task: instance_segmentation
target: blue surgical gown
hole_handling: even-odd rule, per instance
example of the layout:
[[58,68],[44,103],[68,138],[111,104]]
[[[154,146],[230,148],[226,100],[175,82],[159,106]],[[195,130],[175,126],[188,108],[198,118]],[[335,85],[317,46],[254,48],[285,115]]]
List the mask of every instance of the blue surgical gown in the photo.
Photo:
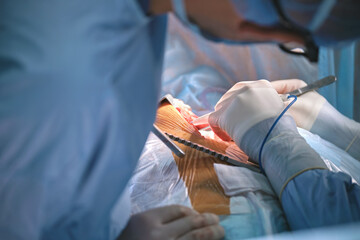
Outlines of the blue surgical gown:
[[0,4],[0,239],[8,240],[17,239],[108,239],[110,212],[115,202],[122,194],[136,164],[154,119],[160,85],[166,24],[166,16],[147,18],[138,1],[132,0],[2,0]]
[[[333,172],[327,169],[320,156],[298,133],[294,119],[290,116],[283,116],[270,135],[263,149],[263,160],[262,165],[269,180],[275,192],[280,195],[281,204],[291,230],[298,230],[331,226],[356,222],[360,222],[360,187],[357,183],[353,183],[352,179],[349,175],[342,172]],[[263,140],[260,136],[273,124],[274,119],[267,119],[257,124],[251,128],[245,136],[241,146],[253,160],[258,156],[258,150],[260,145]]]
[[360,186],[352,182],[351,177],[344,173],[340,172],[336,173],[328,170],[319,170],[317,169],[304,172],[289,182],[282,195],[282,205],[289,224],[292,230],[296,230],[344,224],[348,224],[354,222],[360,222]]

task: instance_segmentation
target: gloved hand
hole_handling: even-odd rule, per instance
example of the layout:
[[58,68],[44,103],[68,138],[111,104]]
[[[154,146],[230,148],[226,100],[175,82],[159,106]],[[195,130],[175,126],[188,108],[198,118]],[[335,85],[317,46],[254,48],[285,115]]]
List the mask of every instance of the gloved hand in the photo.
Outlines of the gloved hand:
[[[215,111],[209,115],[208,121],[214,132],[224,140],[229,140],[231,137],[243,151],[254,161],[258,161],[260,147],[266,135],[277,117],[286,106],[276,91],[267,80],[262,80],[250,82],[240,82],[233,86],[220,100],[215,107]],[[273,188],[280,198],[283,190],[289,181],[301,173],[311,169],[326,169],[326,166],[320,157],[306,142],[297,131],[295,123],[292,117],[289,115],[282,117],[265,143],[262,155],[262,165]]]
[[218,240],[224,237],[224,229],[219,224],[219,219],[216,215],[207,213],[201,214],[187,207],[177,205],[168,206],[154,209],[141,213],[132,216],[126,227],[118,238],[118,240],[126,239],[127,240],[166,240],[170,239],[187,240],[195,239],[212,240]]
[[[295,120],[297,126],[309,131],[313,125],[321,109],[326,101],[326,99],[315,91],[311,91],[302,95],[298,97],[298,99],[293,106],[289,109],[289,113],[292,115]],[[280,80],[271,82],[271,84],[276,90],[280,94],[285,94],[292,91],[303,87],[307,85],[304,81],[296,79],[291,79],[287,80]]]
[[241,144],[242,138],[246,131],[256,124],[266,119],[275,117],[279,115],[285,105],[275,90],[267,80],[259,80],[257,81],[246,81],[237,83],[226,93],[223,96],[218,102],[215,107],[215,111],[209,115],[208,122],[215,133],[222,139],[226,141],[233,139],[239,147]]
[[[298,99],[295,103],[289,110],[289,112],[294,119],[298,127],[306,129],[341,148],[346,151],[356,159],[360,160],[360,124],[344,116],[328,103],[325,98],[315,91],[311,91],[298,97]],[[304,81],[293,79],[287,80],[272,81],[271,84],[277,91],[280,94],[286,93],[307,85]]]

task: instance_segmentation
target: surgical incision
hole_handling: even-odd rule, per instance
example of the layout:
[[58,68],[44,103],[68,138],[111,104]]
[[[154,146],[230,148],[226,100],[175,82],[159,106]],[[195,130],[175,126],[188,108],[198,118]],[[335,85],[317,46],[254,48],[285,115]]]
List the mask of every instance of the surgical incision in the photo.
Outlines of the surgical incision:
[[[226,214],[230,214],[229,203],[229,197],[225,195],[224,191],[218,180],[213,163],[227,164],[210,155],[180,144],[177,145],[185,152],[185,157],[181,158],[173,155],[178,167],[180,176],[184,181],[186,185],[191,203],[194,209],[200,212],[210,212],[221,215]],[[220,153],[226,154],[242,162],[247,163],[248,157],[232,142],[227,142],[223,141],[211,134],[205,134],[199,131],[195,126],[191,124],[192,120],[197,117],[188,106],[178,101],[172,102],[175,106],[165,101],[158,107],[157,116],[155,124],[163,131],[214,150]]]

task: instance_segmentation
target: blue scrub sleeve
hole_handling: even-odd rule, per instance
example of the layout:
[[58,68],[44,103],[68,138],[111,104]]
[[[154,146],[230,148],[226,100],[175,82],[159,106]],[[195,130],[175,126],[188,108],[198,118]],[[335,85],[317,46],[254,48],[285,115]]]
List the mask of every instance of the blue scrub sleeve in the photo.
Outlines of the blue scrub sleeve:
[[[269,180],[274,190],[278,194],[291,229],[296,230],[334,225],[360,221],[360,188],[358,184],[353,184],[350,176],[343,173],[335,173],[329,171],[319,155],[310,147],[297,131],[295,124],[290,116],[284,116],[277,125],[264,146],[262,156],[262,165]],[[274,120],[268,119],[256,125],[245,134],[243,142],[240,147],[254,160],[257,160],[260,145],[263,140],[262,136],[264,136],[270,127]]]
[[360,186],[352,182],[351,177],[341,172],[335,173],[328,170],[311,170],[301,174],[288,183],[282,194],[282,205],[289,224],[292,230],[296,230],[342,224],[360,221]]

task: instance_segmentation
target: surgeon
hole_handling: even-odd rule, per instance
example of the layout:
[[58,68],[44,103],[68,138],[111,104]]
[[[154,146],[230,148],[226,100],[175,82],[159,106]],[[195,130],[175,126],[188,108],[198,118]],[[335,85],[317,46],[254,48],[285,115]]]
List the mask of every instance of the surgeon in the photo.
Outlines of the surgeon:
[[[158,0],[89,0],[5,0],[0,3],[0,239],[8,240],[23,239],[82,239],[181,239],[220,239],[225,234],[217,216],[212,214],[201,214],[183,206],[170,206],[149,211],[130,218],[130,201],[125,187],[131,176],[154,120],[159,95],[167,17],[163,14],[171,10],[171,2]],[[190,8],[203,23],[221,21],[217,32],[220,37],[235,31],[236,21],[240,21],[230,3],[215,2],[209,6],[204,0],[201,4]],[[120,213],[113,218],[112,211],[118,199],[121,203]]]
[[[320,95],[313,91],[296,98],[290,97],[285,103],[280,96],[306,85],[302,80],[293,79],[270,82],[263,80],[237,83],[221,98],[208,118],[208,122],[216,134],[224,140],[234,140],[239,147],[253,160],[258,162],[263,172],[268,178],[273,188],[278,195],[290,226],[292,230],[320,227],[356,222],[360,222],[360,186],[353,183],[351,177],[341,172],[337,173],[329,171],[319,155],[313,150],[299,134],[296,127],[301,127],[319,135],[346,151],[356,159],[360,160],[360,124],[345,117],[336,110]],[[360,3],[353,1],[234,1],[237,8],[246,18],[262,25],[274,25],[285,23],[285,27],[292,29],[303,36],[305,48],[304,55],[312,61],[316,61],[316,45],[335,45],[357,39],[358,30],[350,31],[352,27],[359,26],[359,21],[354,21],[355,8],[358,9]],[[290,107],[288,113],[281,117],[281,114],[288,105]],[[264,21],[260,14],[265,14],[268,18]],[[260,2],[264,4],[258,6]]]
[[[181,206],[169,206],[152,210],[130,217],[130,204],[126,189],[127,183],[134,169],[154,119],[159,94],[166,26],[166,12],[176,10],[178,17],[195,30],[202,29],[201,34],[211,39],[238,42],[267,41],[283,43],[291,42],[304,43],[303,35],[291,29],[274,26],[263,26],[241,13],[242,7],[227,0],[187,0],[185,8],[182,0],[119,0],[115,1],[53,0],[2,0],[0,4],[0,215],[0,239],[211,239],[220,239],[225,235],[216,215],[206,213],[202,214]],[[297,159],[290,151],[279,151],[279,155],[269,157],[271,143],[280,146],[277,141],[269,141],[264,148],[264,168],[275,189],[285,186],[281,198],[293,198],[298,182],[317,180],[312,174],[325,175],[342,185],[349,176],[343,175],[343,182],[326,170],[307,171],[293,179],[287,177],[301,168],[290,167],[289,172],[279,164],[290,162],[280,152]],[[273,93],[263,95],[273,100],[272,113],[254,121],[260,124],[272,117],[284,105],[267,83],[259,82],[260,88]],[[292,117],[285,117],[273,134],[279,133],[286,129],[292,138],[301,141],[293,130],[294,126]],[[312,160],[311,166],[318,169],[324,167],[310,150],[302,167]],[[280,180],[273,181],[269,165],[275,168],[278,164],[285,174]],[[113,208],[118,199],[122,204],[115,227],[110,220]],[[338,196],[349,196],[349,201],[356,202],[347,188]],[[244,134],[252,143],[253,129],[252,125]],[[244,135],[236,136],[228,132],[239,144]],[[318,204],[312,199],[304,199],[304,204]],[[251,157],[254,150],[244,147]],[[300,144],[298,149],[305,149],[307,145]],[[284,184],[285,179],[292,179],[288,184]],[[289,140],[289,146],[293,147],[295,143]],[[249,99],[258,100],[251,95]],[[283,201],[283,206],[290,202]],[[358,190],[351,185],[351,189]]]
[[[225,232],[220,225],[218,217],[212,214],[201,214],[181,206],[170,206],[153,210],[130,217],[130,201],[125,187],[131,176],[154,120],[159,94],[167,18],[165,13],[172,10],[171,0],[49,0],[2,0],[0,4],[0,215],[0,239],[98,239],[221,239]],[[218,37],[238,40],[237,27],[242,21],[229,1],[201,1],[188,1],[188,11],[198,24],[209,30]],[[121,208],[117,215],[111,215],[117,201],[121,202]]]
[[[326,128],[334,134],[341,133],[332,137],[334,139],[346,136],[341,130],[343,122],[339,122],[338,116],[341,120],[345,118],[334,109],[318,94],[314,92],[307,93],[299,97],[288,115],[282,116],[271,132],[270,130],[274,123],[291,99],[284,103],[278,94],[294,90],[305,83],[299,80],[290,80],[269,82],[265,80],[237,83],[222,97],[215,107],[215,111],[209,115],[209,124],[217,135],[224,140],[234,140],[237,144],[250,158],[259,163],[279,198],[291,229],[296,230],[342,224],[360,221],[360,186],[352,182],[351,176],[340,172],[336,173],[329,171],[321,158],[306,142],[297,131],[297,124],[316,132]],[[342,144],[351,150],[352,155],[358,156],[360,143],[357,139],[360,135],[360,124],[353,122],[351,126],[353,131],[349,134],[354,138],[344,138]],[[330,122],[335,119],[335,123]],[[326,125],[316,125],[321,123]],[[340,127],[335,125],[340,123]],[[269,132],[269,137],[265,139]]]

